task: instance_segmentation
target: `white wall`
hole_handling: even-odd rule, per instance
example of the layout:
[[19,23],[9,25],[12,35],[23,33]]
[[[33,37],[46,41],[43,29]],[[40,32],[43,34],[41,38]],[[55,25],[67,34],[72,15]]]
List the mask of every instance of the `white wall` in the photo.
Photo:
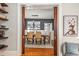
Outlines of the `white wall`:
[[[79,20],[79,6],[78,8],[79,4],[75,3],[76,4],[72,3],[67,4],[69,3],[66,4],[59,4],[59,13],[58,11],[59,15],[59,16],[58,20],[59,18],[58,26],[59,30],[58,28],[58,32],[59,38],[58,36],[59,40],[59,43],[58,44],[59,48],[58,52],[59,50],[59,55],[62,55],[61,51],[61,47],[62,43],[67,42],[79,43],[79,35],[77,37],[64,37],[63,34],[63,16],[66,15],[77,15]],[[79,34],[79,30],[78,32],[78,34]],[[79,29],[79,25],[78,28]],[[78,22],[79,24],[79,21]]]
[[9,46],[5,49],[1,50],[0,51],[0,55],[16,55],[17,47],[18,34],[17,30],[18,32],[17,28],[18,30],[18,19],[17,14],[18,16],[17,11],[17,4],[15,3],[10,3],[12,4],[8,4],[8,8],[7,9],[8,13],[7,18],[8,16],[8,21],[3,21],[2,24],[3,24],[9,28],[9,30],[5,31],[5,36],[9,36],[7,37],[9,38],[2,41],[0,41],[0,42],[5,44]]
[[[53,12],[53,8],[51,9],[26,9],[26,13],[25,14],[26,16],[24,17],[29,18],[40,18],[49,19],[53,19],[54,17]],[[35,17],[31,15],[40,15]]]
[[17,45],[17,55],[21,55],[22,51],[22,8],[21,4],[17,4],[18,7],[17,8],[18,20],[18,28],[17,30],[18,34]]

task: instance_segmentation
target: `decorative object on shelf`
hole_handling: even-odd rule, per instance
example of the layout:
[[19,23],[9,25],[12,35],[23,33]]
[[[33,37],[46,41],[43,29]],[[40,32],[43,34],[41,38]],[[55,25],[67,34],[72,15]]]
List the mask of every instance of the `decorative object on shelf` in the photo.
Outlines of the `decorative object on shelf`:
[[8,47],[8,45],[0,44],[0,49],[2,49]]
[[[6,10],[6,9],[8,6],[8,5],[4,3],[0,3],[0,20],[4,21],[8,21],[6,13],[8,13]],[[10,28],[6,28],[6,26],[0,24],[0,40],[7,39],[9,37],[5,37],[5,30],[8,30]],[[0,44],[0,49],[2,49],[8,47],[8,45],[2,44]]]
[[3,25],[0,25],[0,30],[8,30],[10,28],[5,28],[7,27]]
[[0,3],[0,14],[1,12],[0,16],[0,20],[7,21],[7,19],[8,21],[7,16],[3,15],[9,12],[6,11],[6,7],[8,7],[8,5],[4,3]]
[[5,28],[5,26],[4,25],[0,25],[0,28]]
[[4,30],[8,30],[10,28],[0,28],[0,29]]
[[7,16],[2,14],[0,14],[0,18],[7,19]]
[[0,8],[0,12],[3,13],[9,13],[5,10]]
[[76,15],[66,15],[64,16],[63,17],[63,35],[69,37],[73,36],[77,36],[78,34],[78,16]]
[[2,5],[0,6],[7,7],[9,6],[5,3],[0,3]]
[[4,31],[0,31],[0,40],[3,39],[7,39],[9,37],[4,37],[5,33]]
[[2,8],[2,5],[0,3],[0,8]]
[[7,37],[0,37],[0,40],[9,38]]
[[8,7],[8,5],[4,3],[0,3],[0,12],[3,13],[9,13],[6,11],[6,7]]
[[4,31],[0,31],[0,37],[3,37],[5,33]]
[[0,16],[0,20],[4,21],[8,21],[9,20],[5,18],[1,18]]

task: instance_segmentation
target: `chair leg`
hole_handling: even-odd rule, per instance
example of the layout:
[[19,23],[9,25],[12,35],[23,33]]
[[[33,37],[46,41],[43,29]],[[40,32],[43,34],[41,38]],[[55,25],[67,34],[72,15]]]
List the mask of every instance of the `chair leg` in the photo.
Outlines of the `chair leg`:
[[36,42],[35,40],[36,44],[40,43],[41,45],[42,41],[41,40],[39,41],[36,40]]
[[38,44],[38,42],[39,41],[35,40],[36,44]]
[[27,40],[27,44],[30,44],[28,42],[28,38]]
[[37,40],[35,40],[36,45],[37,44]]
[[27,40],[27,44],[29,44],[29,42],[31,41]]
[[42,44],[42,40],[40,40],[40,44]]
[[34,44],[34,40],[32,38],[32,44]]
[[[32,41],[29,41],[27,38],[27,44],[33,44],[34,44],[34,40],[32,38]],[[30,42],[31,43],[29,43],[29,42]]]
[[45,46],[45,38],[44,36],[43,43]]

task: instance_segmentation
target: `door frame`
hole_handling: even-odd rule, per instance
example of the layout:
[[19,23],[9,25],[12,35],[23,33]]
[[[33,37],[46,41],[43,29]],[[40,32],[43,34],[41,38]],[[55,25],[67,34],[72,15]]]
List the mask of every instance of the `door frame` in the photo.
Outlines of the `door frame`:
[[24,37],[25,33],[25,8],[26,7],[22,6],[22,54],[24,54],[25,48],[25,35]]
[[[55,7],[54,8],[54,44],[55,42],[54,47],[54,55],[57,56],[58,54],[58,45],[57,47],[58,43],[58,38],[57,33],[58,35],[57,28],[58,30],[57,26],[58,16],[58,6],[57,6]],[[25,6],[23,6],[22,9],[22,54],[26,53],[25,52],[25,35],[24,37],[25,31]]]
[[57,24],[58,18],[58,6],[57,6],[55,7],[54,8],[54,55],[57,56],[58,54],[58,34],[57,36],[58,33],[57,31],[58,27],[57,26],[58,22]]

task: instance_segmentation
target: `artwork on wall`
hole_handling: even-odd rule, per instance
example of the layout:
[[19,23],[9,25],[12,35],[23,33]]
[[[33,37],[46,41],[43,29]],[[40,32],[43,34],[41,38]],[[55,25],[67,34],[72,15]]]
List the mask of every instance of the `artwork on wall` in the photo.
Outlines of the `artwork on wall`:
[[50,23],[44,23],[44,25],[45,35],[49,35],[50,31]]
[[28,21],[27,24],[27,30],[40,30],[40,21]]
[[29,21],[27,24],[27,29],[29,30],[33,30],[33,21]]
[[76,15],[66,15],[64,16],[63,17],[63,35],[69,37],[73,36],[77,36],[78,34],[78,16]]
[[36,30],[40,30],[40,21],[34,21],[34,29]]
[[35,26],[34,21],[36,23],[37,22],[41,24],[37,27],[40,27],[40,30],[44,30],[44,23],[51,23],[51,29],[49,30],[53,30],[54,28],[54,19],[39,19],[27,18],[26,21],[26,30],[28,26],[28,24],[27,26],[28,22],[32,21],[33,22],[33,26],[35,29]]

